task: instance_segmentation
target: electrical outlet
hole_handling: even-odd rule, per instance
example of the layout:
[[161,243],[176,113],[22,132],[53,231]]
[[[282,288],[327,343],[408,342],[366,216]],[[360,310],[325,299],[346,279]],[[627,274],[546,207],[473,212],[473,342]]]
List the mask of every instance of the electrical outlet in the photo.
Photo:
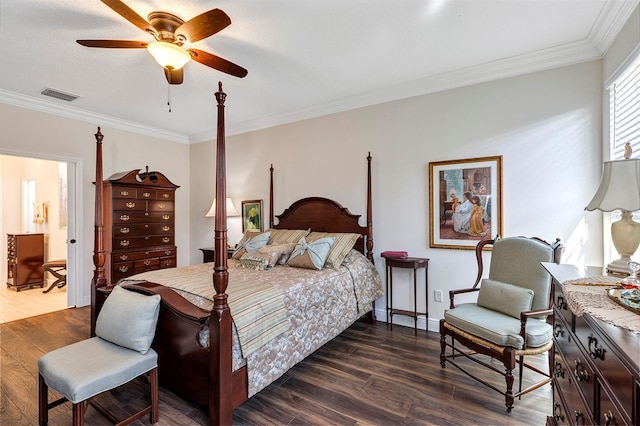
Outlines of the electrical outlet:
[[442,302],[443,300],[443,291],[441,290],[434,290],[434,300],[437,302]]

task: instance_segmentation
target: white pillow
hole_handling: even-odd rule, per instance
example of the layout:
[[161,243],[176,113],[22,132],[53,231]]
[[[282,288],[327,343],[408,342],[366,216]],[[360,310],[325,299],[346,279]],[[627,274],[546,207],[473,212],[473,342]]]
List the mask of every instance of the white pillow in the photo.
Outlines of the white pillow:
[[95,332],[97,336],[114,344],[134,350],[144,354],[148,352],[154,337],[158,318],[161,298],[159,294],[148,296],[125,289],[120,286],[115,286],[105,301],[97,319]]

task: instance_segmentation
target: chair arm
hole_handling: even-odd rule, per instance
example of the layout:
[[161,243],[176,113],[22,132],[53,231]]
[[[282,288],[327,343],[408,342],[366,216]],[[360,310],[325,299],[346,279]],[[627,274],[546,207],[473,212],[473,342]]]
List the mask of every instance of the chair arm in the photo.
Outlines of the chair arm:
[[531,317],[544,316],[548,316],[553,314],[553,309],[541,309],[539,310],[529,311],[525,311],[521,312],[520,316],[521,324],[520,335],[525,343],[524,346],[526,346],[526,324],[527,320]]
[[468,293],[472,292],[476,292],[480,290],[480,288],[470,288],[466,289],[452,290],[449,291],[450,305],[450,309],[451,309],[455,308],[454,301],[454,299],[455,295],[460,294]]

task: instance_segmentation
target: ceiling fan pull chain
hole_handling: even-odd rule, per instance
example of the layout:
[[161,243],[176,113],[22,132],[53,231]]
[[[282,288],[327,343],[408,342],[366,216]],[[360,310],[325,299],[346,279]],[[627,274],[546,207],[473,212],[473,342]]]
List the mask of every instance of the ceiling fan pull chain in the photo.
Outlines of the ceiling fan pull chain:
[[170,113],[172,112],[171,105],[171,85],[169,84],[167,85],[168,89],[168,103],[167,101],[168,108],[168,112]]

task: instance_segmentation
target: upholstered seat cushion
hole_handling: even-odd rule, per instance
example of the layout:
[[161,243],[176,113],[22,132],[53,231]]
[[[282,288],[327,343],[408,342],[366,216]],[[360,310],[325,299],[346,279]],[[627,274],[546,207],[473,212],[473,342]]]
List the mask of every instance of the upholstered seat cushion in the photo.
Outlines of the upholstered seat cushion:
[[[520,335],[520,320],[506,314],[481,307],[474,303],[459,304],[456,308],[447,310],[444,315],[446,322],[468,333],[479,337],[500,346],[510,346],[517,349],[522,349],[524,341]],[[552,326],[543,321],[535,319],[528,319],[526,330],[526,339],[527,347],[538,347],[542,346],[552,339]]]
[[46,384],[52,389],[58,392],[74,403],[83,401],[96,395],[124,384],[141,375],[151,370],[157,366],[157,354],[153,349],[149,349],[145,354],[125,348],[102,339],[98,337],[94,337],[57,349],[42,356],[38,361],[38,369]]

